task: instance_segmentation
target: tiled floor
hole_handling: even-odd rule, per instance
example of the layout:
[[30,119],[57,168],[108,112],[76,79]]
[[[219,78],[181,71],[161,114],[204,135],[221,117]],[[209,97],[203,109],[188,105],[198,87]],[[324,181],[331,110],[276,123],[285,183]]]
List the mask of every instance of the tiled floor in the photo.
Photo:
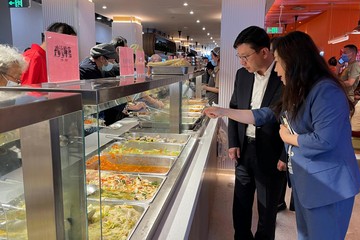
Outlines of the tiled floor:
[[[215,191],[214,209],[211,211],[212,213],[210,221],[208,240],[229,240],[233,239],[232,216],[232,212],[231,214],[234,183],[234,173],[230,172],[222,172],[217,175],[218,179]],[[288,209],[279,213],[278,212],[276,234],[276,240],[296,240],[296,232],[295,213],[288,210]],[[360,197],[359,194],[356,198],[353,212],[350,224],[346,238],[346,240],[356,240],[360,239]],[[254,213],[252,231],[256,229],[257,218],[256,211],[256,206],[254,206]],[[286,201],[288,204],[291,190],[287,190]]]

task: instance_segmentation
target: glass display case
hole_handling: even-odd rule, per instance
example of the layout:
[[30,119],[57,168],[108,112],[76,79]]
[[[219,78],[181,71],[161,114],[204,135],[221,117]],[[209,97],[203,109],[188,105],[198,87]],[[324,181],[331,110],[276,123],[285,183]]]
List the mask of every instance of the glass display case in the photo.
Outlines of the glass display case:
[[[169,203],[179,181],[193,155],[195,149],[198,142],[197,137],[202,132],[197,130],[203,126],[206,120],[201,114],[201,110],[206,104],[206,100],[199,98],[194,98],[201,90],[201,84],[191,89],[189,79],[198,76],[180,75],[153,76],[149,78],[132,78],[85,80],[72,82],[28,87],[24,86],[16,89],[31,91],[36,87],[36,91],[59,92],[72,92],[81,93],[82,99],[84,116],[84,152],[87,170],[86,175],[88,202],[89,239],[99,239],[102,229],[102,237],[108,239],[131,238],[132,234],[136,238],[146,239],[152,236],[167,204]],[[139,111],[128,111],[129,117],[121,119],[117,117],[108,122],[108,113],[122,113],[126,105],[135,102],[145,101],[148,94],[162,103],[162,107],[155,106],[148,102],[146,108]],[[133,216],[124,221],[123,214]],[[121,224],[117,222],[120,218],[123,222]]]
[[0,198],[0,239],[86,239],[86,200],[84,192],[85,181],[84,177],[85,167],[84,161],[82,125],[82,110],[81,95],[70,93],[10,91],[0,91],[0,98]]

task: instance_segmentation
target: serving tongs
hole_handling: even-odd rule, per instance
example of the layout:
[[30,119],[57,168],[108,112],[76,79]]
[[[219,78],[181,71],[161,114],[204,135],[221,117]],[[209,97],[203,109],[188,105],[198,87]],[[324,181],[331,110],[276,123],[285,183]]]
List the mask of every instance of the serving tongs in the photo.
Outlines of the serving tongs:
[[127,141],[127,138],[118,136],[110,135],[105,135],[106,138],[112,139],[120,141]]

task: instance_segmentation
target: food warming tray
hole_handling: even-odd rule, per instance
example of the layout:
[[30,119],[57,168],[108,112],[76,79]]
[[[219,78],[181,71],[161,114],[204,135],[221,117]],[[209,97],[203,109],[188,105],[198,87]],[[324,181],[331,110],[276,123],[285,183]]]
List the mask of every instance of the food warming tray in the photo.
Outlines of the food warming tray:
[[148,137],[157,139],[161,140],[161,143],[170,143],[181,144],[185,145],[188,141],[190,139],[190,135],[186,134],[181,134],[161,133],[145,133],[133,132],[129,131],[131,132],[127,132],[120,136],[125,138],[128,140]]
[[[126,177],[131,178],[135,178],[139,177],[142,181],[148,181],[151,183],[157,182],[158,184],[157,188],[154,192],[153,196],[147,199],[140,200],[134,199],[124,199],[120,198],[102,197],[102,200],[104,200],[108,202],[121,203],[127,203],[125,204],[134,203],[144,203],[148,204],[152,202],[158,193],[162,186],[166,178],[165,176],[144,175],[136,174],[125,174],[120,172],[112,171],[101,171],[101,175],[103,179],[105,175],[111,176],[122,175]],[[97,201],[99,196],[99,189],[97,189],[97,191],[92,194],[93,195],[88,196],[88,199],[93,201]],[[119,192],[120,190],[116,188],[118,186],[113,186],[113,192]],[[132,190],[130,186],[129,189],[125,194],[127,194],[131,195]],[[103,182],[102,180],[102,184],[106,184]],[[104,191],[101,192],[104,193]]]
[[[114,202],[102,201],[101,204],[104,208],[104,206],[109,206],[111,207],[119,205],[130,206],[139,213],[141,214],[135,225],[132,228],[128,234],[126,240],[129,240],[133,234],[140,222],[144,216],[149,206],[150,205],[144,204],[139,204],[141,203],[135,204],[136,203],[128,204],[121,204]],[[94,201],[88,200],[88,206],[89,208],[89,204],[93,204],[97,206],[99,205],[99,203]],[[116,232],[116,236],[114,236],[112,237],[117,237],[119,239],[123,239],[122,236],[120,236],[119,232]],[[103,221],[103,223],[102,232],[104,229],[104,223],[106,227],[106,222]],[[90,237],[89,235],[89,240],[95,239]],[[91,225],[90,221],[89,220],[89,229]],[[125,219],[128,219],[129,217],[130,216],[126,216]],[[119,222],[117,226],[119,226],[119,227],[123,224],[119,224]],[[107,239],[108,238],[103,236],[103,239]],[[100,224],[97,222],[93,224]],[[116,224],[115,227],[116,229]]]
[[[105,157],[111,164],[109,167],[105,167],[101,166],[102,171],[103,170],[118,171],[124,173],[135,173],[147,175],[160,175],[164,176],[168,174],[176,159],[176,157],[162,156],[138,155],[124,155],[112,156],[104,154],[100,156],[101,159]],[[98,161],[87,163],[87,169],[91,169],[98,170],[99,166]]]

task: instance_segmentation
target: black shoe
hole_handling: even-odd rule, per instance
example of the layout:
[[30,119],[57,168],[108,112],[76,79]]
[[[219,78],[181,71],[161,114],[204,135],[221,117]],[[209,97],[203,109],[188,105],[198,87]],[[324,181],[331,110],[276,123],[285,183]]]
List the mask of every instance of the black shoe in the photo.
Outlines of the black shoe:
[[295,211],[295,208],[293,204],[290,204],[289,209],[291,211]]
[[285,202],[278,204],[277,208],[277,212],[279,212],[284,210],[288,207],[287,206]]

